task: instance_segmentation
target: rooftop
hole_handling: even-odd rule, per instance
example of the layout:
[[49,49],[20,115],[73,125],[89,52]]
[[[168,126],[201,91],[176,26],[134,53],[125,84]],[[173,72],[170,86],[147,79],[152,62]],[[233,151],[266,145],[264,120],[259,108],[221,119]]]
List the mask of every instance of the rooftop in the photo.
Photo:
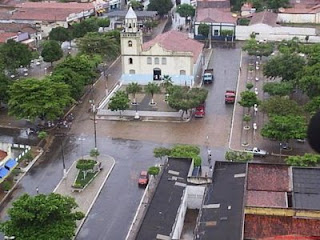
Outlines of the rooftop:
[[167,50],[177,52],[191,52],[193,55],[194,64],[198,59],[198,58],[202,51],[204,46],[204,44],[197,41],[188,37],[188,34],[180,32],[173,30],[172,30],[165,33],[159,35],[155,38],[143,44],[142,49],[143,47],[143,51],[147,51],[148,50],[157,43],[162,47]]
[[129,11],[128,9],[126,16],[125,17],[125,18],[132,19],[136,19],[137,17],[136,13],[135,12],[130,5]]
[[272,207],[287,208],[287,193],[285,192],[281,192],[261,191],[247,191],[247,199],[246,206],[265,207]]
[[320,210],[320,168],[293,168],[293,207],[297,209],[301,209]]
[[230,10],[230,8],[197,8],[196,18],[196,22],[200,22],[219,23],[227,23],[236,24],[237,20],[237,18],[232,16],[232,14]]
[[277,25],[276,20],[277,22],[277,14],[266,10],[262,12],[254,13],[252,14],[252,18],[249,24],[250,25],[258,24],[260,23],[265,24],[271,26],[275,26]]
[[215,164],[212,182],[208,188],[205,196],[204,205],[201,211],[200,222],[197,233],[199,235],[199,239],[203,240],[220,239],[231,239],[233,240],[242,239],[243,213],[243,202],[245,187],[245,183],[246,163],[215,162]]
[[9,32],[16,32],[14,33],[21,32],[29,32],[27,33],[31,34],[36,32],[36,29],[32,27],[32,25],[31,24],[17,23],[0,23],[0,31]]
[[[166,236],[170,236],[176,218],[177,212],[181,203],[181,199],[183,195],[185,188],[184,184],[187,184],[187,177],[190,167],[192,160],[181,159],[177,158],[169,158],[168,162],[165,166],[158,185],[154,195],[149,206],[138,233],[136,238],[137,240],[156,239],[157,234],[165,235]],[[178,172],[178,176],[174,175],[169,172],[170,170],[173,171]],[[173,177],[177,177],[177,180],[173,180]]]
[[[157,11],[136,11],[135,13],[138,19],[140,18],[149,17],[153,17],[157,16]],[[114,17],[118,17],[125,18],[125,17],[127,13],[127,11],[123,11],[119,10],[121,11],[115,11],[109,12],[105,15],[110,18]]]
[[41,8],[42,9],[49,9],[47,8],[54,9],[73,9],[82,10],[80,11],[92,9],[94,8],[94,5],[91,3],[86,3],[70,2],[66,3],[51,1],[47,1],[42,2],[26,2],[14,5],[18,8],[22,8],[27,9],[25,8],[37,9]]
[[248,178],[247,189],[249,190],[270,191],[281,192],[285,192],[289,191],[289,183],[290,179],[289,175],[288,166],[284,165],[276,165],[262,164],[258,164],[250,163],[248,167]]
[[7,40],[17,36],[17,33],[9,32],[0,32],[0,43],[5,43]]

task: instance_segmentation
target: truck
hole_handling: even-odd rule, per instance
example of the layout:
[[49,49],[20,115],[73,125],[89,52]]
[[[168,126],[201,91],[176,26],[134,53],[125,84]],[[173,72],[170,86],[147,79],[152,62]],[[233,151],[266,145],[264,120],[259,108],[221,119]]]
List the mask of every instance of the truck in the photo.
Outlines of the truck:
[[196,107],[195,114],[194,116],[197,118],[203,118],[205,115],[205,103],[202,103]]
[[257,147],[252,147],[254,148],[246,148],[244,151],[244,152],[251,153],[255,156],[262,157],[264,157],[268,155],[269,153],[265,150],[263,150]]
[[203,75],[203,82],[204,84],[208,83],[212,83],[214,79],[214,70],[212,69],[205,69]]
[[226,90],[225,95],[225,103],[227,104],[231,103],[229,104],[234,104],[236,95],[236,92],[233,90]]

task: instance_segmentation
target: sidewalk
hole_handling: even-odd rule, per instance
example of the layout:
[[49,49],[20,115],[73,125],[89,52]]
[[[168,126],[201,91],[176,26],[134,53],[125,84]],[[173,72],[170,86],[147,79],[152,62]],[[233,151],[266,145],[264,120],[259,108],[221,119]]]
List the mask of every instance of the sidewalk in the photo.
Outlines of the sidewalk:
[[[53,192],[58,193],[62,195],[69,196],[73,197],[78,205],[78,210],[82,211],[85,215],[84,219],[77,222],[77,229],[75,235],[76,236],[81,228],[91,209],[103,187],[111,172],[115,164],[115,160],[110,156],[103,155],[98,157],[98,161],[100,161],[102,169],[93,181],[81,192],[73,192],[72,186],[75,180],[78,170],[76,167],[76,160],[72,165],[66,174],[66,178],[61,180]],[[90,158],[92,157],[86,156],[84,158]]]

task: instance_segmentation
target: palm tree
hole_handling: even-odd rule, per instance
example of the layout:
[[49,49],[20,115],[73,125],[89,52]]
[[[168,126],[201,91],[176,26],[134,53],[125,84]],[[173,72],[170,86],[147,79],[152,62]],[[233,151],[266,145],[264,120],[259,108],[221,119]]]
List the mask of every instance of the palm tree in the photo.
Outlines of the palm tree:
[[164,75],[163,82],[162,81],[162,85],[165,89],[167,94],[168,91],[168,88],[172,86],[173,84],[172,78],[168,75]]
[[141,92],[142,90],[141,86],[137,83],[133,82],[129,84],[128,85],[126,89],[126,91],[128,94],[132,94],[133,98],[133,100],[132,104],[137,104],[135,94]]
[[160,92],[160,88],[158,84],[157,86],[157,84],[153,82],[149,82],[147,86],[145,87],[145,91],[151,95],[152,99],[151,103],[149,104],[154,105],[155,103],[153,97],[155,93],[159,93]]

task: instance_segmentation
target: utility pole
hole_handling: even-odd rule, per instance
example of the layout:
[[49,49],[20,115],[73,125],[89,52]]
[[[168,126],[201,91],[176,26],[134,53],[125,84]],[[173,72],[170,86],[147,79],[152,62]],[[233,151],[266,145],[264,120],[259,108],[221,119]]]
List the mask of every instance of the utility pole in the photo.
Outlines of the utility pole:
[[212,26],[210,23],[209,28],[209,37],[208,35],[209,41],[209,49],[213,48],[212,47],[212,40],[211,42],[212,36]]

